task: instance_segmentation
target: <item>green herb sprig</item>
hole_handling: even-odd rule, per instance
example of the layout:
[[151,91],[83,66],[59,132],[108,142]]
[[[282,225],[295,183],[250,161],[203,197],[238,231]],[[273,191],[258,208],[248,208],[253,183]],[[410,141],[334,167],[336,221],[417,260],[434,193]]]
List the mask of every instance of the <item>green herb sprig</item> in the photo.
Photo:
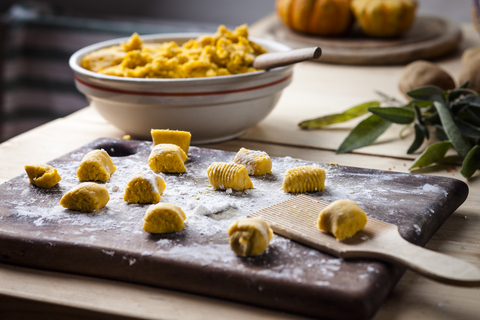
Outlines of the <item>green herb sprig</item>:
[[414,127],[415,138],[406,153],[411,154],[418,150],[425,141],[430,139],[430,131],[434,132],[440,142],[430,144],[417,158],[409,169],[424,167],[443,160],[450,148],[454,148],[463,162],[461,172],[464,177],[469,178],[480,168],[480,96],[475,92],[467,88],[468,81],[457,88],[452,90],[444,91],[438,87],[430,85],[407,92],[412,100],[406,104],[398,106],[398,101],[391,98],[387,99],[388,104],[397,104],[397,106],[381,106],[381,101],[370,101],[351,108],[343,112],[300,122],[299,126],[304,130],[320,129],[332,124],[344,122],[370,113],[370,115],[356,126],[337,149],[337,154],[345,153],[371,144],[380,136],[394,123]]

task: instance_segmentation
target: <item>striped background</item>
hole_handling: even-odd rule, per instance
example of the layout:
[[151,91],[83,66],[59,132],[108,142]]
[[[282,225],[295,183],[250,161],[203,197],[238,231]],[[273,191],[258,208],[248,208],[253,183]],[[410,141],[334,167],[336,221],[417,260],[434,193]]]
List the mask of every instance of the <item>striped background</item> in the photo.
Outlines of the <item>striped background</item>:
[[1,64],[1,87],[0,142],[10,138],[20,133],[59,117],[67,115],[88,105],[87,99],[75,89],[73,74],[68,65],[68,59],[74,52],[83,47],[97,42],[113,38],[129,36],[134,32],[142,34],[177,32],[215,32],[217,25],[197,23],[193,24],[175,21],[133,22],[65,17],[39,13],[37,9],[20,6],[14,6],[2,19],[2,27],[0,41],[2,41]]

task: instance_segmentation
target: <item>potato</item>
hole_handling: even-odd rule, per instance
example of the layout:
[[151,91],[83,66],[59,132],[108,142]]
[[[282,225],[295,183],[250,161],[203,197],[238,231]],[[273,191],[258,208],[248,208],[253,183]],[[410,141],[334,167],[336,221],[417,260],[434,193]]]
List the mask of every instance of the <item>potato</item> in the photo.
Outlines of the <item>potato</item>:
[[468,80],[469,82],[468,88],[473,90],[477,92],[478,94],[480,91],[480,57],[475,58],[477,59],[472,59],[466,67],[465,65],[459,76],[459,83],[462,84],[466,81]]
[[461,61],[463,66],[467,66],[474,60],[480,58],[480,47],[473,47],[475,48],[470,48],[464,51],[463,55],[462,53]]
[[436,64],[422,60],[417,60],[405,66],[399,80],[399,90],[408,98],[409,98],[406,93],[411,90],[428,85],[435,85],[439,87],[443,90],[455,89],[455,83],[452,77],[445,71]]

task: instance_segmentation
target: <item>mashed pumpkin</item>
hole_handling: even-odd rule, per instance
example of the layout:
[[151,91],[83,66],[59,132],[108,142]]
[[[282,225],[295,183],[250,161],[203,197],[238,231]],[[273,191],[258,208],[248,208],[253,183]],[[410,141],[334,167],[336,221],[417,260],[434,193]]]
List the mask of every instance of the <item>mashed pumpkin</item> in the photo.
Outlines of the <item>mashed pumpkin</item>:
[[248,40],[248,32],[247,25],[242,25],[231,31],[221,24],[214,35],[204,35],[188,41],[180,46],[174,42],[160,43],[143,43],[138,34],[134,33],[127,43],[99,50],[91,53],[84,57],[81,65],[86,69],[103,74],[124,77],[149,78],[179,78],[206,77],[226,75],[258,71],[252,67],[253,59],[266,51],[262,47]]

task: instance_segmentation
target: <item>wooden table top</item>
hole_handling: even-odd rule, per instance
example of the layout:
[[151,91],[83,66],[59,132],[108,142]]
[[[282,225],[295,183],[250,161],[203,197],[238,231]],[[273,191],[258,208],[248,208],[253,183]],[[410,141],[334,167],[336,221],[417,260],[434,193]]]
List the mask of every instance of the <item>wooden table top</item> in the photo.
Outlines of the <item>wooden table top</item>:
[[[375,144],[352,153],[336,156],[335,151],[355,123],[346,123],[327,130],[315,131],[301,131],[296,124],[302,120],[341,111],[362,102],[378,99],[375,89],[402,100],[397,83],[402,66],[381,67],[331,65],[316,63],[304,63],[295,66],[293,82],[285,90],[276,108],[266,119],[236,140],[205,146],[235,152],[241,147],[265,151],[272,156],[289,156],[320,162],[337,162],[342,165],[407,172],[415,156],[405,154],[414,136],[398,139],[399,127],[394,127]],[[173,319],[306,319],[300,316],[190,294],[114,281],[0,264],[0,313],[11,315],[48,315],[49,319],[70,317],[75,318],[123,319],[128,318]],[[0,144],[0,184],[22,173],[24,164],[49,161],[100,137],[122,137],[125,133],[106,122],[91,106],[66,117],[53,121]],[[373,319],[478,319],[480,288],[461,288],[440,284],[407,271]],[[467,182],[471,190],[468,199],[446,222],[429,242],[427,248],[466,260],[480,268],[480,172]],[[480,45],[480,39],[472,25],[462,27],[464,37],[460,49],[453,55],[437,62],[456,78],[461,70],[460,56],[464,49]],[[438,165],[433,168],[415,172],[463,179],[457,167],[450,165]],[[255,25],[251,29],[255,35]]]

